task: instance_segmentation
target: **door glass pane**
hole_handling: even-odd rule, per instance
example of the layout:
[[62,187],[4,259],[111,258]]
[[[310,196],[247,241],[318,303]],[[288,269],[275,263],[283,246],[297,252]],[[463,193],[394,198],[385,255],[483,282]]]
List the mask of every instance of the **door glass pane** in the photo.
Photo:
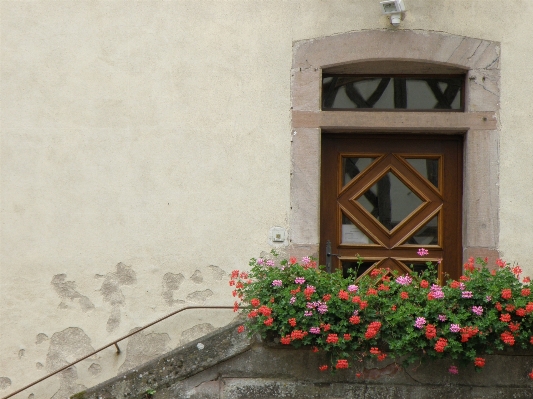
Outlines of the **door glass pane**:
[[421,158],[406,158],[406,161],[412,166],[423,176],[429,181],[437,188],[439,188],[439,159]]
[[371,244],[372,242],[363,232],[352,223],[350,219],[348,219],[343,213],[342,219],[341,244]]
[[428,245],[438,245],[438,215],[433,218],[425,225],[414,234],[405,244]]
[[424,202],[390,171],[375,184],[356,201],[358,202],[387,229],[391,230]]
[[377,261],[367,261],[363,262],[359,265],[360,264],[356,261],[341,261],[342,265],[343,275],[346,279],[349,275],[348,270],[352,270],[356,272],[356,276],[358,277],[360,276],[374,265]]
[[415,273],[419,275],[428,268],[428,267],[425,262],[422,262],[418,260],[408,261],[403,261],[402,263],[409,267]]
[[375,158],[369,158],[347,157],[343,157],[342,160],[343,182],[343,186],[347,184],[355,177],[365,169],[373,162]]

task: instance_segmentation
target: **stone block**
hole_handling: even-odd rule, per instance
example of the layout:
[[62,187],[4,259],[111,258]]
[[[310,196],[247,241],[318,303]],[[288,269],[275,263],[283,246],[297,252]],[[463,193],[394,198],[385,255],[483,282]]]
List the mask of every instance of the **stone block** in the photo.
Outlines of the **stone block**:
[[291,225],[290,237],[292,244],[318,244],[319,238],[320,186],[320,175],[320,157],[320,129],[307,129],[303,128],[293,130],[292,149],[291,203],[290,225]]

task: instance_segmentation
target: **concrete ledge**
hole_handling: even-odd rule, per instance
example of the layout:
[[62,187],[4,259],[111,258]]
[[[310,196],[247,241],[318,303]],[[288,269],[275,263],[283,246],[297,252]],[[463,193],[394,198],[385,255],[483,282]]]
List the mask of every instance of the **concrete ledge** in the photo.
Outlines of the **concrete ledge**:
[[[86,391],[71,398],[98,399],[147,398],[160,399],[183,398],[220,399],[303,397],[308,398],[411,398],[416,399],[440,397],[444,399],[513,398],[533,398],[533,381],[527,377],[533,366],[533,353],[516,350],[494,355],[487,355],[485,370],[476,373],[473,366],[461,368],[459,375],[451,375],[447,371],[451,363],[449,360],[424,363],[405,369],[390,360],[378,363],[371,359],[352,364],[353,368],[332,373],[319,371],[318,366],[329,361],[324,353],[314,353],[308,348],[297,349],[248,339],[245,334],[236,334],[237,322],[182,347],[176,349],[168,354]],[[145,395],[148,388],[157,391],[153,396]],[[197,347],[200,343],[204,345],[202,350]]]

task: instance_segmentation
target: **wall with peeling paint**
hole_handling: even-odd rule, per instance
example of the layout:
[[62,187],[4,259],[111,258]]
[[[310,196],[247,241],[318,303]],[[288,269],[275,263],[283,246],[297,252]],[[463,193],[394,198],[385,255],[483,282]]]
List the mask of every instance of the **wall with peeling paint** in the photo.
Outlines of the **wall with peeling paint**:
[[[251,0],[188,0],[135,2],[121,1],[33,1],[0,1],[1,67],[1,160],[0,395],[4,395],[91,350],[186,304],[233,304],[226,278],[232,269],[245,268],[249,258],[269,249],[268,232],[272,226],[290,227],[290,76],[293,41],[364,29],[391,29],[387,19],[379,13],[378,0],[277,0],[266,2]],[[529,205],[533,187],[528,171],[533,169],[533,135],[529,134],[533,99],[530,77],[533,73],[532,1],[524,0],[503,3],[495,0],[405,0],[409,12],[399,29],[432,30],[501,42],[500,237],[499,251],[507,260],[519,262],[532,275],[533,214]],[[233,312],[197,311],[170,320],[125,342],[119,356],[109,349],[17,397],[58,398],[100,382],[119,372],[228,323],[234,316]]]

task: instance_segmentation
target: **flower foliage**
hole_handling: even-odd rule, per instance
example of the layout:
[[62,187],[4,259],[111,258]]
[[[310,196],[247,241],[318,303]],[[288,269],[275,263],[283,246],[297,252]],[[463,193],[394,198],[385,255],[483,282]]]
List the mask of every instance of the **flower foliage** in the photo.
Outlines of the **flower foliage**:
[[[394,359],[403,358],[407,364],[427,358],[450,358],[459,364],[472,364],[479,370],[486,364],[483,355],[509,347],[527,348],[533,346],[533,301],[529,277],[519,281],[521,269],[498,259],[496,269],[489,270],[485,260],[478,259],[476,267],[472,258],[464,266],[464,275],[458,280],[449,280],[443,285],[439,285],[434,265],[428,262],[426,270],[419,275],[413,272],[408,276],[399,276],[387,269],[375,269],[355,282],[355,272],[345,279],[340,272],[327,273],[311,258],[279,260],[274,252],[271,259],[251,259],[249,272],[232,271],[230,283],[234,288],[233,295],[241,301],[235,303],[235,311],[240,307],[247,316],[245,326],[239,327],[239,332],[258,333],[264,338],[274,336],[284,345],[313,347],[313,352],[324,351],[330,355],[330,365],[321,365],[320,370],[349,368],[353,361],[365,356],[375,357],[380,361],[388,357]],[[453,365],[448,372],[458,374],[458,368]],[[421,249],[418,255],[427,256],[427,250]]]

